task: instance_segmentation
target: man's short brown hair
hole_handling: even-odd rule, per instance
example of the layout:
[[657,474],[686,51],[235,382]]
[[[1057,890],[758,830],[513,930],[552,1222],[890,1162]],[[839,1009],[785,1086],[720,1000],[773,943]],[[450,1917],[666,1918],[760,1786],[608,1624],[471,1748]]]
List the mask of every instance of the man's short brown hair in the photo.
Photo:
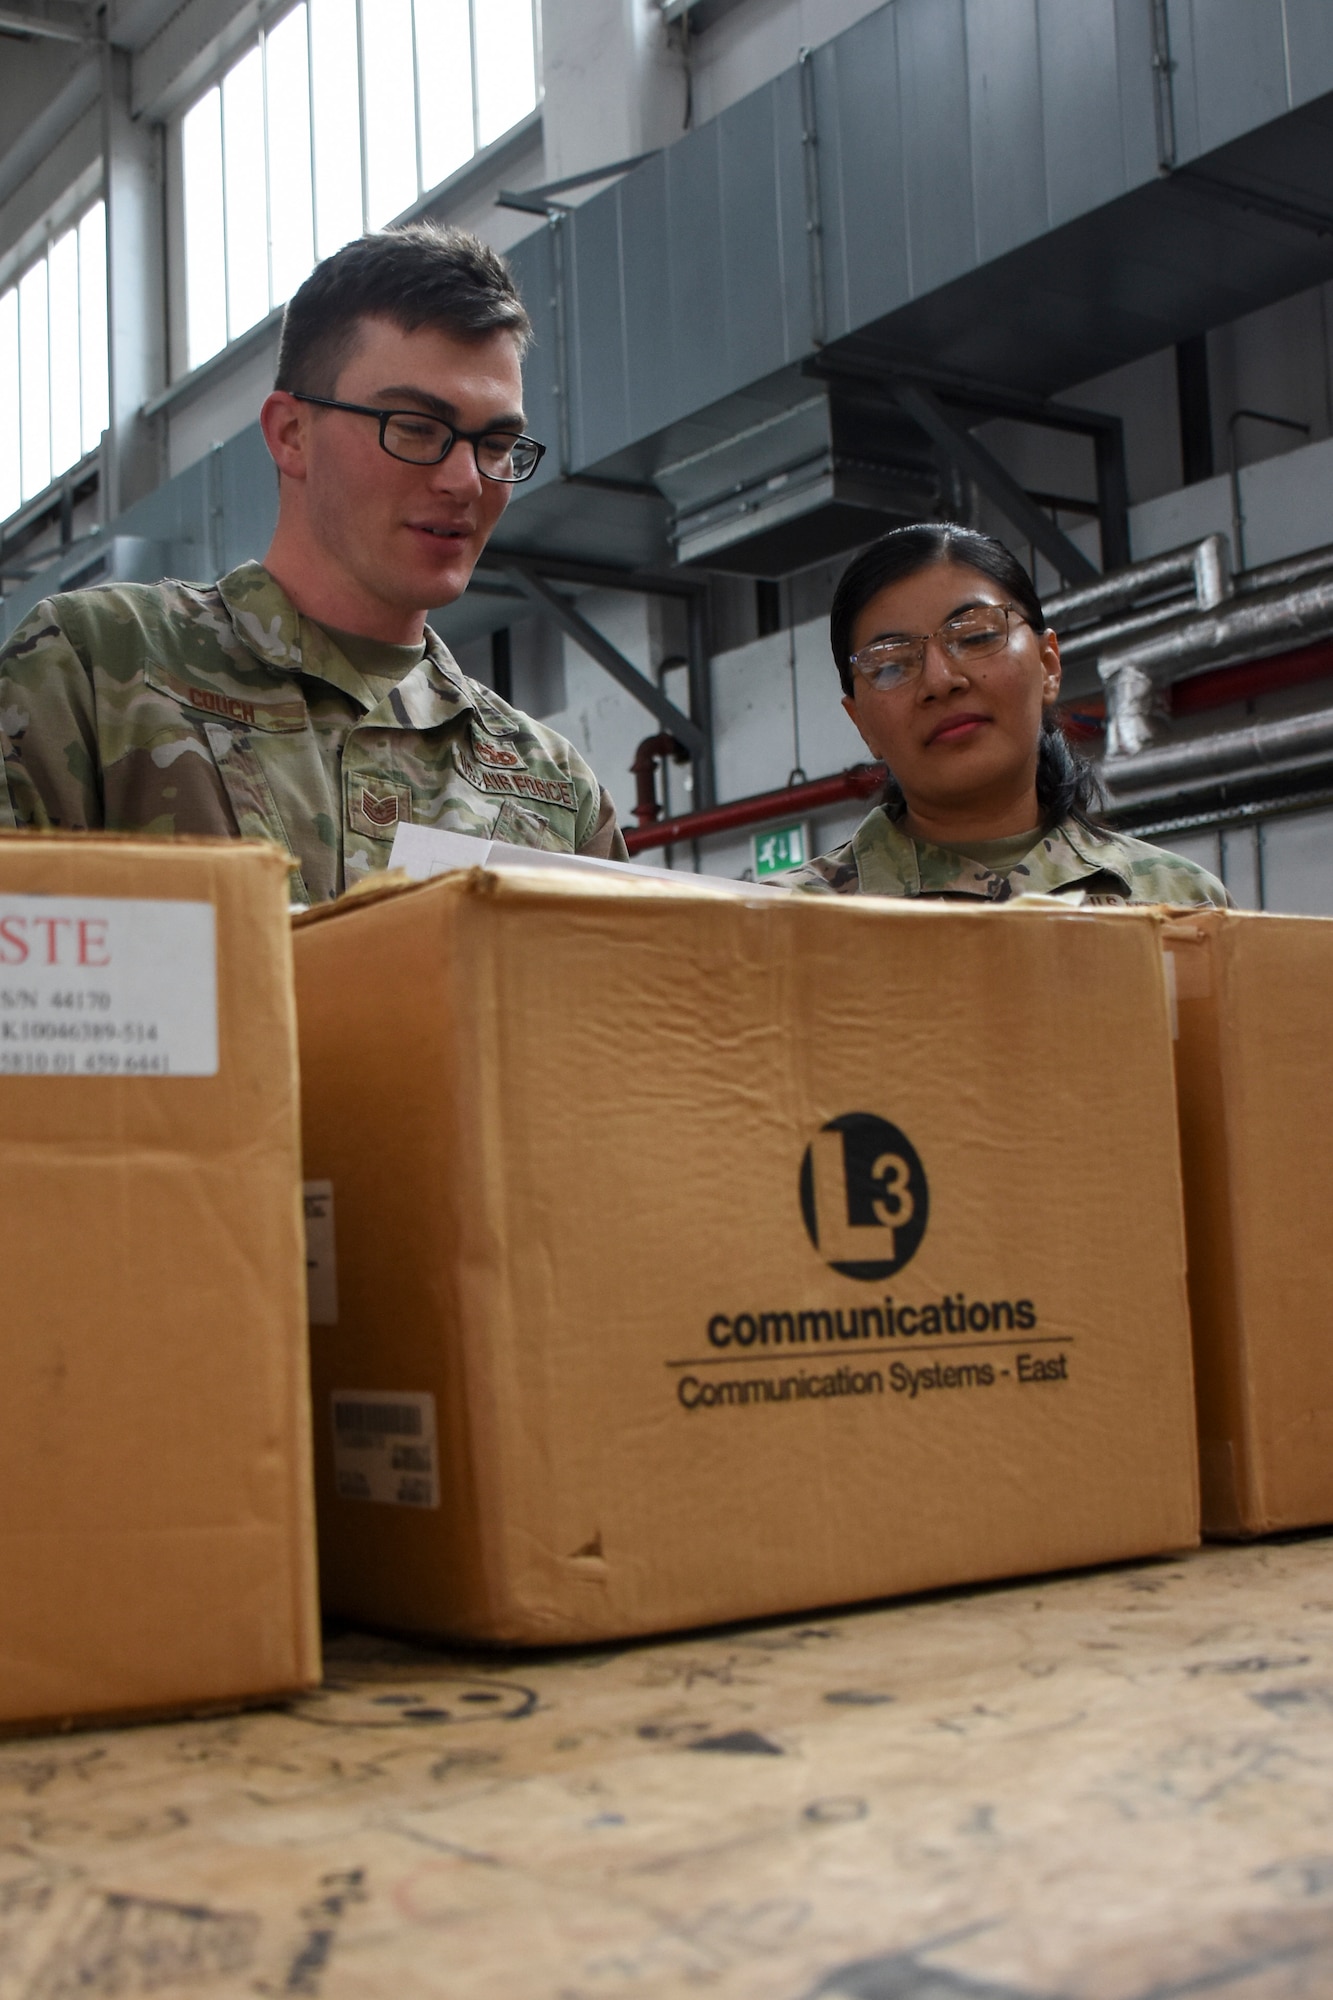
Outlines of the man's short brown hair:
[[290,300],[284,316],[275,387],[317,395],[333,395],[342,368],[355,347],[359,324],[365,318],[386,318],[408,333],[430,325],[464,340],[481,340],[499,330],[512,333],[521,356],[532,336],[531,323],[505,261],[474,235],[460,228],[420,222],[361,236],[319,264]]

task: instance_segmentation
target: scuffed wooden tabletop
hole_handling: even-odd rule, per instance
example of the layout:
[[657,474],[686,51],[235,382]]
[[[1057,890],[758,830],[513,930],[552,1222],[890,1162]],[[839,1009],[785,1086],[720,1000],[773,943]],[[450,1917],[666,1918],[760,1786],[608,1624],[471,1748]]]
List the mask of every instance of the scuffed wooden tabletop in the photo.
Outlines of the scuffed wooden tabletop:
[[0,2000],[176,1993],[570,2000],[713,1993],[721,2000],[1159,2000],[1217,1993],[1238,2000],[1333,1996],[1333,1539],[1313,1538],[756,1627],[541,1659],[447,1654],[346,1635],[330,1645],[326,1689],[283,1710],[0,1744]]

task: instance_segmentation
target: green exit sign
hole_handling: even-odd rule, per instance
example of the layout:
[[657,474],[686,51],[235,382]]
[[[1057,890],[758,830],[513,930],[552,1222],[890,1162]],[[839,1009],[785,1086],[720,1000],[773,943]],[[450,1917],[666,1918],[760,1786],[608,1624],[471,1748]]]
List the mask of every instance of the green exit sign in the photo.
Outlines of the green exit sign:
[[752,837],[754,879],[762,880],[803,865],[809,858],[808,823],[798,823],[784,827],[768,829]]

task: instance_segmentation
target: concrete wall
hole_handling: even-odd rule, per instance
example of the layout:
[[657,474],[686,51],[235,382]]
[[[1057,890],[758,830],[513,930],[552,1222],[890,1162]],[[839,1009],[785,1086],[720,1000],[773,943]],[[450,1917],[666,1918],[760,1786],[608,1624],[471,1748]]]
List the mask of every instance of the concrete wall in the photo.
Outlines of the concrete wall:
[[1333,545],[1333,438],[1298,447],[1238,469],[1240,516],[1237,532],[1232,484],[1228,473],[1169,493],[1130,509],[1131,548],[1136,560],[1160,553],[1217,531],[1230,537],[1238,566],[1255,567],[1312,549]]

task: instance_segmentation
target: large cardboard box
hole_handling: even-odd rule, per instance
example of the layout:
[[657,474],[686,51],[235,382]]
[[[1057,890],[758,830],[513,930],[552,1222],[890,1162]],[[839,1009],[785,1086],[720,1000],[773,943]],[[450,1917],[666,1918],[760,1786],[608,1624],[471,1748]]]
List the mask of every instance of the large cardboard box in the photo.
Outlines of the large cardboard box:
[[701,1624],[1181,1548],[1198,1540],[1197,1477],[1170,1026],[1159,917],[824,900],[475,870],[300,919],[295,944],[316,1308],[312,1347],[322,1578],[329,1609],[380,1624],[503,1641],[571,1641]]
[[1198,1403],[1204,1527],[1210,1534],[1241,1535],[1333,1522],[1333,1252],[1330,1248],[1330,1204],[1333,1200],[1333,1068],[1327,1050],[1333,978],[1333,921],[1216,911],[1180,918],[1167,931],[1179,1016],[1178,1074]]
[[262,843],[193,843],[20,835],[0,838],[0,1193],[5,1239],[3,1340],[0,1344],[0,1605],[0,1723],[28,1724],[232,1704],[310,1685],[318,1674],[296,1060],[285,857]]

